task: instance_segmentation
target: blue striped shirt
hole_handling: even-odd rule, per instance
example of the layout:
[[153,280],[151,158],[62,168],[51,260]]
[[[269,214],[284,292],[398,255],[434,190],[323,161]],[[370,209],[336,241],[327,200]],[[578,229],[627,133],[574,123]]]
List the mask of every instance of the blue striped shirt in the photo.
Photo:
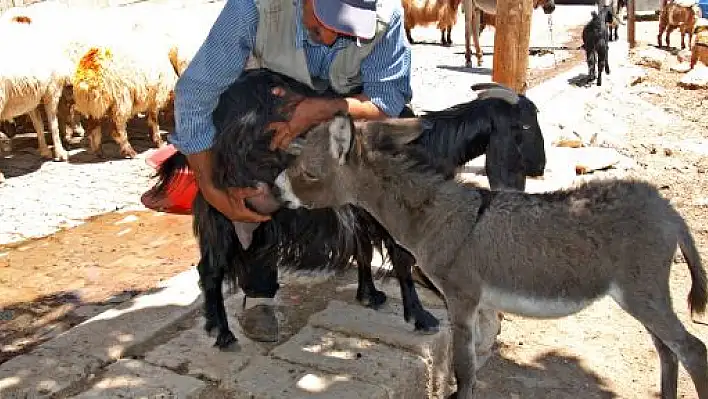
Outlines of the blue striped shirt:
[[[170,142],[186,155],[210,149],[215,133],[212,115],[220,96],[241,74],[255,42],[259,14],[254,0],[227,0],[204,42],[175,86],[175,131],[170,136]],[[398,4],[392,14],[388,31],[361,65],[361,76],[363,84],[363,93],[388,116],[398,116],[412,96],[410,84],[411,58],[410,46],[405,38],[402,19],[402,8]],[[312,43],[308,38],[307,32],[302,23],[302,9],[298,0],[296,17],[297,33],[296,46],[304,49],[308,67],[312,76],[327,80],[329,68],[338,50],[346,46],[352,38],[340,37],[332,47]]]

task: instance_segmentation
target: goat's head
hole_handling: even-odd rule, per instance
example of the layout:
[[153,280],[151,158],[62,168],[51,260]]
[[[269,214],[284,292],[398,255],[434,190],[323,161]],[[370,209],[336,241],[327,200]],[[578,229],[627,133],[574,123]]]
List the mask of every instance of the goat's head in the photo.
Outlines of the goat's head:
[[554,12],[555,8],[555,1],[553,0],[534,0],[533,7],[534,9],[539,7],[540,6],[542,7],[544,14],[550,14]]
[[525,96],[521,96],[518,104],[519,112],[519,119],[521,131],[521,136],[519,146],[523,161],[524,167],[525,175],[534,177],[543,176],[546,164],[545,144],[541,128],[537,117],[538,109],[534,103]]
[[355,202],[351,195],[351,188],[357,176],[357,166],[365,156],[367,142],[387,142],[391,145],[400,148],[419,137],[423,131],[420,121],[414,118],[406,119],[391,119],[380,121],[353,121],[349,115],[339,114],[329,121],[317,125],[308,132],[305,139],[300,138],[293,140],[286,152],[296,156],[293,163],[277,177],[275,184],[280,201],[290,208],[313,208],[334,207]]
[[481,83],[470,86],[473,90],[478,91],[478,99],[491,98],[498,98],[504,100],[514,107],[516,115],[511,118],[517,122],[511,127],[514,131],[514,142],[506,143],[514,147],[512,152],[518,152],[521,157],[525,176],[536,177],[544,175],[546,158],[543,134],[537,116],[539,111],[535,104],[526,96],[517,94],[506,86],[493,82]]

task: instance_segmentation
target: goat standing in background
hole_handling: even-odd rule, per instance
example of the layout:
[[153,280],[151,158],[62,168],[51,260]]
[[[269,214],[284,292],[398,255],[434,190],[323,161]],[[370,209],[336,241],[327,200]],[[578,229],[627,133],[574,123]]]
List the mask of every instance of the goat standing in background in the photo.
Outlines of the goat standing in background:
[[600,17],[604,20],[605,25],[608,32],[608,41],[618,40],[618,32],[619,20],[614,10],[613,3],[612,1],[605,1],[603,5],[599,6],[599,13]]
[[404,11],[404,26],[407,38],[410,44],[415,44],[410,31],[416,26],[424,26],[433,23],[437,23],[437,27],[441,32],[441,43],[444,47],[452,45],[451,34],[451,29],[456,24],[457,18],[457,13],[461,0],[402,0],[402,4]]
[[282,199],[290,208],[313,209],[351,204],[364,208],[385,227],[400,245],[411,251],[425,274],[444,295],[453,331],[453,364],[458,389],[456,398],[473,399],[476,382],[476,359],[475,346],[478,309],[494,309],[527,317],[556,318],[575,314],[608,295],[648,330],[658,353],[661,365],[661,398],[676,398],[679,359],[693,380],[699,399],[708,399],[708,361],[705,343],[687,331],[673,310],[669,284],[672,262],[678,245],[685,258],[692,280],[688,301],[690,312],[704,313],[708,299],[706,274],[687,223],[653,185],[636,180],[612,180],[588,182],[577,187],[548,193],[532,194],[515,191],[493,191],[453,181],[454,174],[425,153],[407,145],[419,136],[418,127],[386,122],[354,122],[347,116],[339,115],[329,122],[320,124],[288,147],[288,151],[298,156],[293,164],[275,180]]
[[[357,260],[359,275],[358,300],[372,307],[379,307],[386,299],[385,294],[374,287],[371,269],[373,249],[385,246],[401,288],[405,321],[414,321],[416,330],[435,331],[439,323],[420,303],[412,280],[411,269],[417,261],[410,253],[398,245],[375,219],[359,208],[348,206],[316,211],[269,210],[272,220],[246,230],[229,221],[198,194],[193,207],[195,233],[198,237],[201,256],[198,266],[202,287],[205,291],[206,329],[219,328],[216,344],[223,349],[236,340],[228,326],[221,290],[224,279],[241,287],[251,279],[274,273],[279,269],[307,271],[340,270],[347,268],[352,257]],[[501,98],[482,98],[418,118],[400,119],[415,124],[421,133],[419,139],[411,145],[434,156],[454,168],[482,154],[487,153],[487,174],[492,187],[524,190],[524,175],[542,175],[546,162],[543,138],[536,116],[538,111],[533,102],[506,89],[496,89]],[[293,160],[286,153],[269,151],[270,134],[263,132],[269,123],[284,118],[278,112],[279,106],[288,100],[271,94],[274,87],[283,87],[288,92],[309,96],[320,95],[293,79],[265,70],[249,70],[222,95],[214,115],[217,132],[213,147],[215,182],[222,187],[253,187],[259,182],[273,185],[276,177]],[[180,170],[187,169],[186,157],[178,151],[158,168],[159,181],[151,191],[157,196],[165,192]],[[524,133],[518,137],[525,152],[517,155],[509,140],[510,124]],[[495,84],[482,84],[473,88],[489,87]]]
[[666,46],[670,48],[670,35],[674,29],[678,28],[681,36],[681,50],[686,48],[685,36],[688,36],[688,43],[690,46],[692,40],[693,32],[697,20],[698,6],[693,2],[684,2],[680,2],[674,1],[668,2],[664,0],[662,6],[659,17],[659,32],[657,36],[658,45],[662,48],[662,36],[666,31]]
[[582,38],[583,42],[582,47],[585,51],[586,55],[586,60],[588,67],[588,78],[590,83],[597,78],[597,86],[602,86],[602,74],[603,70],[610,75],[610,70],[608,60],[608,31],[603,20],[596,11],[591,11],[591,19],[584,27],[582,33]]

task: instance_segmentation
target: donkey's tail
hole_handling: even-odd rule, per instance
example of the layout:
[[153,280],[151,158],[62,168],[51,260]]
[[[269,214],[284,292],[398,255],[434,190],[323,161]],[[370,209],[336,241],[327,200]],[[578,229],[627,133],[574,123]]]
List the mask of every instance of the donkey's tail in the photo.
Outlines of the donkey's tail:
[[705,312],[708,299],[707,281],[706,272],[702,265],[701,259],[694,240],[684,219],[679,216],[679,222],[678,242],[682,253],[688,265],[692,281],[691,288],[688,295],[688,303],[691,314],[695,313],[702,314]]

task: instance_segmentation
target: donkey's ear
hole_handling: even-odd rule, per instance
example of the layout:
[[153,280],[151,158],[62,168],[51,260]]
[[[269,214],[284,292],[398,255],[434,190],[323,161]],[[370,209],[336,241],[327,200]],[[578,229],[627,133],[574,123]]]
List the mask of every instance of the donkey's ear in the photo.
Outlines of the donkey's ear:
[[348,115],[338,114],[332,120],[329,125],[330,141],[330,151],[333,158],[338,160],[340,166],[345,164],[346,156],[350,150],[353,134],[353,124],[351,119]]
[[423,120],[419,118],[393,118],[389,119],[361,122],[357,127],[366,135],[370,137],[376,136],[380,138],[383,137],[389,138],[395,145],[402,146],[408,144],[416,139],[422,134],[424,129],[423,124]]

